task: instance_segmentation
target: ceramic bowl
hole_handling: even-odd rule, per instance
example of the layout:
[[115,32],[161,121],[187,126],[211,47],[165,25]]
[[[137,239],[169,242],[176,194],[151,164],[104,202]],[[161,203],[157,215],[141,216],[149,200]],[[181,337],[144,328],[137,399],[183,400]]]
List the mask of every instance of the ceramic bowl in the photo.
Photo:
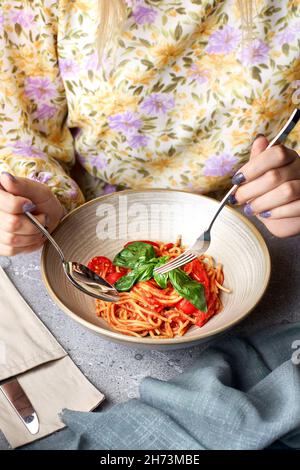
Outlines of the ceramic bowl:
[[[212,231],[212,242],[208,253],[224,265],[225,285],[233,290],[231,294],[222,293],[223,311],[214,317],[202,327],[193,327],[182,337],[162,340],[127,336],[111,329],[106,322],[96,316],[94,300],[73,287],[65,276],[58,256],[50,244],[45,244],[42,255],[42,272],[44,281],[51,297],[64,312],[84,327],[108,340],[143,348],[173,348],[189,347],[223,332],[245,318],[257,304],[266,290],[270,275],[270,259],[267,247],[261,235],[252,223],[234,209],[225,207],[216,221]],[[207,225],[218,204],[214,199],[187,192],[167,190],[149,190],[147,191],[124,191],[100,197],[78,208],[64,218],[53,235],[65,254],[66,259],[86,263],[94,256],[103,255],[112,259],[128,240],[159,240],[172,243],[180,234],[185,246],[191,244]]]

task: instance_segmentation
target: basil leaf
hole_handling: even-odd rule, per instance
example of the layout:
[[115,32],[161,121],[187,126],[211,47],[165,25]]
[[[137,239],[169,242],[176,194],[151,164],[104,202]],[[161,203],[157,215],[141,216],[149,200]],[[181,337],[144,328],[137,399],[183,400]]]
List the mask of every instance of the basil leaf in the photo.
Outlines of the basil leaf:
[[119,279],[115,284],[116,289],[119,291],[128,291],[132,288],[134,284],[138,282],[150,280],[153,276],[153,270],[157,263],[152,261],[147,263],[140,263],[136,265],[135,269],[131,271],[127,274]]
[[169,272],[169,279],[177,293],[186,299],[198,309],[204,312],[208,311],[207,310],[207,304],[206,302],[204,286],[198,282],[191,279],[182,269],[178,268]]
[[[168,284],[169,277],[169,273],[161,274],[154,272],[153,275],[154,279],[159,286],[160,287],[163,289],[166,289]],[[168,261],[169,257],[167,256],[163,256],[165,257],[158,258],[158,262],[156,265],[156,267],[158,267],[164,264]]]
[[153,263],[148,263],[139,267],[138,270],[140,273],[138,280],[138,282],[150,280],[153,276],[153,271],[156,264],[156,263],[151,262]]
[[152,245],[142,242],[133,242],[126,247],[120,252],[116,255],[113,261],[113,265],[117,266],[134,269],[138,263],[145,262],[155,257],[155,251]]
[[133,270],[120,278],[117,281],[114,285],[116,289],[120,292],[125,292],[130,290],[137,281],[139,275],[140,274]]

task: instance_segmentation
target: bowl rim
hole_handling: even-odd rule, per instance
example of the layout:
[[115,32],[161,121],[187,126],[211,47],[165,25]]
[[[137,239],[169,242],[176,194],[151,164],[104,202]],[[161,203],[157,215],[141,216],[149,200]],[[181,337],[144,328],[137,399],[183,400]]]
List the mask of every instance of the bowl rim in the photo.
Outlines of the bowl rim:
[[[46,241],[43,247],[41,257],[41,272],[43,281],[50,296],[63,312],[81,325],[108,340],[110,339],[122,343],[127,343],[149,345],[178,345],[188,343],[192,346],[200,341],[219,334],[233,327],[247,317],[256,307],[264,295],[270,280],[271,272],[271,259],[268,247],[262,235],[254,224],[236,210],[227,205],[226,208],[243,221],[247,225],[249,229],[256,237],[262,250],[266,263],[266,274],[261,293],[255,304],[249,309],[242,310],[242,313],[235,319],[224,326],[217,328],[198,337],[193,338],[185,336],[162,340],[149,338],[131,336],[120,333],[97,326],[80,317],[67,307],[64,304],[56,294],[52,288],[46,272],[46,257],[50,246],[50,242]],[[97,197],[79,206],[65,215],[51,235],[55,237],[56,232],[61,229],[62,225],[76,212],[81,210],[87,206],[120,194],[155,192],[166,192],[181,193],[207,199],[217,205],[219,201],[211,197],[184,190],[152,188],[154,189],[146,188],[148,189],[138,190],[128,189]]]

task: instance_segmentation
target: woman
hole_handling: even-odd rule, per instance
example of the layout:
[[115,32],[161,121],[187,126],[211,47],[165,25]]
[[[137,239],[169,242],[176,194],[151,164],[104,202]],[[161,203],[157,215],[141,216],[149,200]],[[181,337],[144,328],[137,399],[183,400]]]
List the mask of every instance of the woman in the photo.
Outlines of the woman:
[[[0,254],[8,256],[37,250],[44,241],[24,215],[24,211],[32,211],[50,230],[54,229],[65,212],[84,202],[83,194],[69,173],[76,157],[81,166],[81,178],[90,198],[93,185],[93,194],[124,188],[163,188],[184,189],[204,193],[223,190],[231,184],[231,177],[241,185],[231,202],[245,205],[245,214],[258,216],[273,234],[282,237],[300,233],[300,159],[295,149],[300,148],[300,127],[296,127],[285,146],[278,146],[266,151],[268,140],[277,133],[295,106],[296,89],[300,75],[299,43],[300,37],[300,0],[219,0],[127,0],[126,4],[120,0],[30,0],[0,0],[1,81],[0,194]],[[254,140],[248,162],[251,144],[258,133],[263,135]],[[110,40],[118,35],[117,46]]]

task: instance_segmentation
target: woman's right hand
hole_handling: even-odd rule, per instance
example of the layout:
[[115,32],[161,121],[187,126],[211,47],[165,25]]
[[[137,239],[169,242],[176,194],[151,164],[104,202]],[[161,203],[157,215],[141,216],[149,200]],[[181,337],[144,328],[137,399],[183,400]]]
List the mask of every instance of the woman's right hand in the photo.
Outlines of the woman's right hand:
[[0,175],[0,255],[5,256],[12,256],[22,253],[28,253],[37,250],[43,245],[45,238],[41,233],[28,219],[23,213],[27,211],[32,212],[43,225],[47,227],[50,232],[55,229],[64,214],[64,209],[49,187],[44,184],[30,180],[25,178],[15,177],[8,173],[4,172]]

